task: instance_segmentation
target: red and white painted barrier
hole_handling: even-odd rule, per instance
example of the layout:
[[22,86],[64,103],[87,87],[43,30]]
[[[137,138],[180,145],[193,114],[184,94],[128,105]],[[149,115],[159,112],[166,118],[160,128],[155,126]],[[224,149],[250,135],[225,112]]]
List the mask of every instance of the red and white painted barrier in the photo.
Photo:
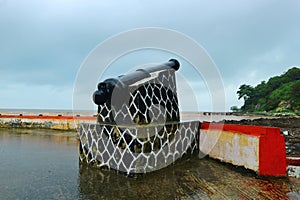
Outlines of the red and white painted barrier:
[[216,124],[204,122],[200,131],[200,139],[199,143],[200,149],[204,154],[208,154],[210,157],[218,159],[225,162],[231,163],[235,165],[242,166],[255,171],[260,175],[265,176],[286,176],[286,153],[284,136],[280,135],[280,129],[276,128],[257,126],[249,126],[226,124]]

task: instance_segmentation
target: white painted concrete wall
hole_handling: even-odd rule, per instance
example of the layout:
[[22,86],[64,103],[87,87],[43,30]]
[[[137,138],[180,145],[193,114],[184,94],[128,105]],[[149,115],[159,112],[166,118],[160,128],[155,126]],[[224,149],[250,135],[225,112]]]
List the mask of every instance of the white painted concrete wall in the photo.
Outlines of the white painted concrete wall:
[[218,159],[225,162],[240,166],[244,166],[246,168],[251,169],[258,172],[259,166],[259,137],[242,134],[224,131],[216,130],[200,130],[200,149],[201,153],[208,155],[213,158]]

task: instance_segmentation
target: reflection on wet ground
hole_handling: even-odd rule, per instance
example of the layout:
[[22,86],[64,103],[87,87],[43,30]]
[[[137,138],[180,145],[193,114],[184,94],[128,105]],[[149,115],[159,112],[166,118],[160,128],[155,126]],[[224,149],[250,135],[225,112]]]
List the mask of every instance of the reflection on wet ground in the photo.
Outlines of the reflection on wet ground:
[[85,165],[81,165],[79,171],[79,187],[80,193],[84,198],[93,199],[97,198],[104,199],[108,198],[117,199],[121,198],[136,199],[188,199],[192,198],[197,199],[282,199],[288,199],[287,193],[292,192],[299,195],[300,186],[300,182],[293,182],[286,178],[261,178],[256,176],[256,174],[243,168],[237,168],[231,165],[222,164],[219,162],[208,158],[200,159],[196,156],[192,159],[178,162],[174,165],[156,172],[132,178],[128,178],[122,175],[112,172],[96,169]]
[[1,199],[192,199],[288,199],[288,196],[295,199],[299,197],[300,189],[300,180],[289,178],[271,178],[259,177],[254,173],[246,169],[225,164],[219,162],[208,158],[200,159],[196,155],[188,159],[183,159],[172,165],[164,169],[151,173],[130,178],[112,171],[107,171],[98,169],[85,165],[78,165],[78,142],[74,133],[62,132],[54,132],[47,130],[0,130],[0,193]]

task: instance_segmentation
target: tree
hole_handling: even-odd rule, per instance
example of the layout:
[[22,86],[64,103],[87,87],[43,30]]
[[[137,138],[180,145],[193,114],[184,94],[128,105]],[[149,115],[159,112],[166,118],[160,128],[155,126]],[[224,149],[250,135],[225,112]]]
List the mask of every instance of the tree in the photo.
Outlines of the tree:
[[295,81],[300,80],[300,69],[295,67],[294,67],[290,69],[289,69],[284,75],[288,81],[288,82],[293,81]]
[[250,98],[253,92],[253,87],[249,85],[244,84],[240,86],[238,91],[237,92],[238,96],[239,94],[238,99],[244,98],[244,100],[246,100]]
[[296,81],[291,87],[290,94],[291,98],[291,102],[293,110],[298,111],[300,110],[300,80]]
[[300,111],[300,69],[296,67],[293,67],[283,74],[279,76],[275,76],[270,78],[267,82],[263,81],[261,83],[254,87],[244,84],[240,86],[237,92],[239,99],[244,98],[244,105],[240,108],[244,111],[276,111],[283,110]]

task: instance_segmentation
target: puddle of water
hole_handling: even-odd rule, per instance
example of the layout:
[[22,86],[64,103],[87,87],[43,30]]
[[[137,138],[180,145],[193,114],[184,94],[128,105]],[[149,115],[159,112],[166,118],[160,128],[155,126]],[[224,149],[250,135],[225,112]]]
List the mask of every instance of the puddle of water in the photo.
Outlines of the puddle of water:
[[268,199],[287,199],[289,195],[296,196],[300,191],[300,181],[293,181],[287,178],[258,178],[255,173],[242,168],[237,168],[231,165],[223,164],[217,161],[207,158],[199,159],[196,155],[189,159],[181,160],[173,165],[155,172],[130,178],[112,171],[101,170],[85,165],[78,164],[78,142],[73,133],[63,132],[54,132],[47,130],[8,130],[0,129],[0,193],[1,199],[172,199],[176,198],[215,199],[222,199],[226,198],[233,199],[251,199],[255,198]]

